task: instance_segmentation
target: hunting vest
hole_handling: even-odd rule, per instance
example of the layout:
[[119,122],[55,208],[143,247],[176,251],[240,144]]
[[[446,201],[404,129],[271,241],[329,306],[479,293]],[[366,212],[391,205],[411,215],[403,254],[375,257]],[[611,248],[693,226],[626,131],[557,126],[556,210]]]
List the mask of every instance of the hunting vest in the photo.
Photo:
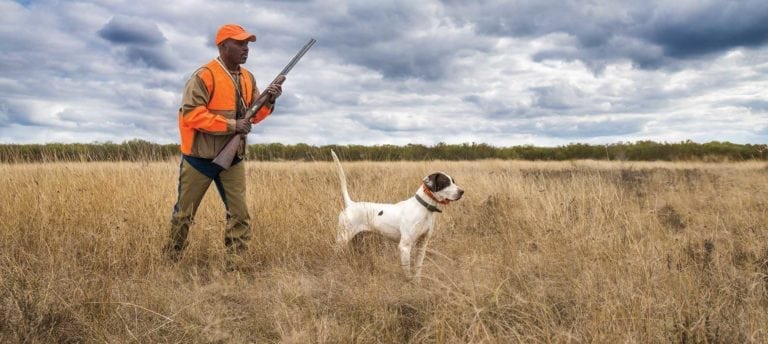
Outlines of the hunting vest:
[[[239,77],[235,75],[230,75],[218,61],[215,59],[196,71],[194,78],[198,78],[204,84],[208,97],[208,104],[198,106],[186,113],[179,112],[179,126],[181,137],[181,150],[183,154],[206,159],[213,159],[233,135],[235,135],[233,121],[243,116],[247,108],[252,103],[255,87],[255,81],[251,73],[241,66]],[[240,137],[243,141],[238,155],[242,157],[245,152],[245,137]],[[235,86],[233,78],[239,82],[239,91]],[[196,87],[193,84],[186,87]],[[184,97],[188,96],[186,89]]]

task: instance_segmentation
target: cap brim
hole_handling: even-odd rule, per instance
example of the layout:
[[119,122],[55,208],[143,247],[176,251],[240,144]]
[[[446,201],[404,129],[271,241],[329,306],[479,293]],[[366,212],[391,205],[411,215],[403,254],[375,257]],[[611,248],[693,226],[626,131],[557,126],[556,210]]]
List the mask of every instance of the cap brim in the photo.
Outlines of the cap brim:
[[252,42],[256,41],[256,36],[252,34],[245,32],[229,37],[234,40],[243,41],[247,41],[245,40]]

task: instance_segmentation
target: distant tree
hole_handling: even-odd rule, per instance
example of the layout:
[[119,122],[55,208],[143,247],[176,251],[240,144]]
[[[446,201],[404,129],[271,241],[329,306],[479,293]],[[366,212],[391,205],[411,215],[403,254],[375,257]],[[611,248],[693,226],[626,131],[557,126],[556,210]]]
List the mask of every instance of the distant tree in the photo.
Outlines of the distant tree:
[[[593,145],[576,143],[555,147],[539,147],[531,145],[496,147],[482,143],[449,144],[442,142],[430,147],[418,144],[409,144],[404,146],[388,145],[365,146],[361,145],[335,145],[317,146],[305,144],[288,145],[277,143],[249,145],[247,151],[248,159],[264,161],[296,160],[303,161],[330,161],[330,149],[334,150],[346,160],[390,161],[405,160],[469,160],[492,159],[546,160],[573,160],[577,159],[651,161],[657,160],[668,161],[686,160],[717,161],[768,160],[768,148],[766,144],[739,144],[715,141],[701,144],[688,140],[677,143],[660,143],[652,141],[622,142],[606,145]],[[138,138],[118,144],[107,142],[65,144],[55,143],[39,145],[35,144],[23,145],[8,144],[0,145],[0,163],[69,161],[159,161],[179,157],[179,146],[175,144],[155,144]]]

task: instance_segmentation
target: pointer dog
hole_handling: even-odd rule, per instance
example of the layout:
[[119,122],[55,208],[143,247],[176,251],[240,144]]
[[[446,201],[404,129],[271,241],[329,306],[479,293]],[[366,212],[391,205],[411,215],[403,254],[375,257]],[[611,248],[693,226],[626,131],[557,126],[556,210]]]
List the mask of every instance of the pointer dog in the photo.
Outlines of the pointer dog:
[[[334,160],[338,166],[342,195],[344,202],[344,208],[339,215],[338,229],[336,241],[339,248],[345,245],[357,234],[364,231],[375,231],[392,240],[399,242],[398,246],[400,253],[401,264],[407,279],[419,279],[427,242],[432,234],[435,223],[435,212],[443,212],[438,208],[438,204],[446,204],[460,199],[464,192],[454,181],[452,177],[442,172],[436,172],[426,176],[416,191],[414,196],[395,204],[384,204],[352,201],[348,193],[345,173],[335,152],[331,151]],[[415,262],[411,265],[411,251],[415,247],[416,251]]]

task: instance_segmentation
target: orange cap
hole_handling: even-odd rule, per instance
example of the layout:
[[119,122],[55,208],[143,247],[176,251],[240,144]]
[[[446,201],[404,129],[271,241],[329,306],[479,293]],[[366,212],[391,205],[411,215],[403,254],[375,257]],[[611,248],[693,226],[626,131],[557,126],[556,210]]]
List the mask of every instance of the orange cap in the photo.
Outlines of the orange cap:
[[215,44],[218,45],[222,42],[227,39],[232,39],[241,41],[246,40],[253,42],[256,41],[256,36],[248,32],[242,27],[236,24],[225,24],[219,28],[215,40]]

